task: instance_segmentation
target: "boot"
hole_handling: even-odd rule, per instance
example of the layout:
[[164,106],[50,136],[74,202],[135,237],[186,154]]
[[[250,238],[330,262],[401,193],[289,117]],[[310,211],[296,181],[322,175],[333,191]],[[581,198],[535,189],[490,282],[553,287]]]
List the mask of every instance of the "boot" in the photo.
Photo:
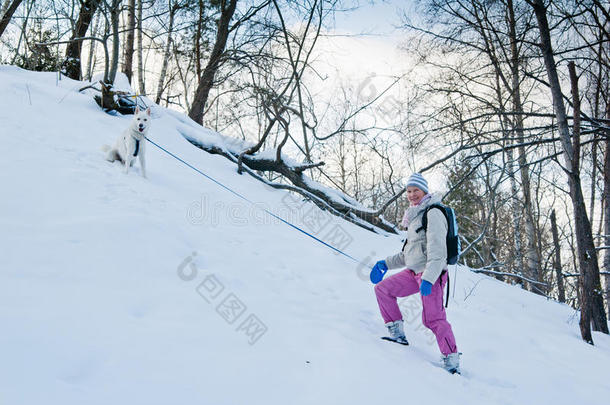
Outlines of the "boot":
[[452,374],[458,373],[459,374],[460,373],[459,364],[459,357],[461,353],[451,353],[446,356],[442,357],[443,362],[443,366],[446,370]]
[[399,321],[389,322],[385,324],[389,331],[391,340],[395,341],[395,342],[403,344],[408,345],[408,342],[405,336],[403,325],[403,320],[397,320]]

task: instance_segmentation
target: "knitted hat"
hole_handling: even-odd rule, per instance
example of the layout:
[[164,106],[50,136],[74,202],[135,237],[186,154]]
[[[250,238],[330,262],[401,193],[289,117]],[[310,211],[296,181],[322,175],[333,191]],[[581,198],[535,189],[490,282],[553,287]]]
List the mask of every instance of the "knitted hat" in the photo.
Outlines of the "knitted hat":
[[413,173],[409,178],[407,182],[407,187],[412,186],[416,187],[423,191],[427,195],[429,191],[428,188],[428,183],[424,177],[421,174],[417,173]]

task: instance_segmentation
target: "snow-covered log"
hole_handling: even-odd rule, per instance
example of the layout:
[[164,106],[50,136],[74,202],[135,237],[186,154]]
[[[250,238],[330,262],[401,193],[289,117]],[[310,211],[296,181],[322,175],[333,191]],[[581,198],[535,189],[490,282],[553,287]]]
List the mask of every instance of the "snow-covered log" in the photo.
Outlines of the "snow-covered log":
[[[326,210],[366,229],[375,232],[382,231],[397,234],[395,226],[385,220],[378,212],[364,208],[355,201],[340,191],[328,188],[305,176],[304,171],[324,164],[324,162],[299,165],[283,159],[278,160],[273,156],[263,153],[256,155],[250,155],[229,150],[216,145],[204,143],[192,137],[184,136],[192,144],[209,153],[223,156],[236,163],[241,162],[242,166],[252,176],[272,187],[291,190],[311,200],[322,209]],[[253,172],[273,172],[281,175],[293,185],[274,183],[269,181]]]

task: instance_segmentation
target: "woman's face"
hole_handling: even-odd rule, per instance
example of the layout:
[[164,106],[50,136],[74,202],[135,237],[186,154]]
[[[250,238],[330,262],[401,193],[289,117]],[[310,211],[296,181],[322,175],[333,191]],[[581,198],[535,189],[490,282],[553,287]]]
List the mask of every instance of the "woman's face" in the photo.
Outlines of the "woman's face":
[[412,206],[417,205],[418,205],[425,195],[425,193],[420,189],[414,186],[410,186],[408,187],[407,188],[407,197],[409,201]]

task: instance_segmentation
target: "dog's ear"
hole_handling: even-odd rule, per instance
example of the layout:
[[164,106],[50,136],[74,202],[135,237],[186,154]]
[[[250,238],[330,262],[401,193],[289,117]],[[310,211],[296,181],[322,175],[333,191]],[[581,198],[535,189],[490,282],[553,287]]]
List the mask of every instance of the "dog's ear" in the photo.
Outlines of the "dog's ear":
[[138,114],[140,111],[139,106],[136,106],[135,113],[136,114]]
[[147,115],[150,116],[151,114],[151,109],[149,106],[146,111]]

